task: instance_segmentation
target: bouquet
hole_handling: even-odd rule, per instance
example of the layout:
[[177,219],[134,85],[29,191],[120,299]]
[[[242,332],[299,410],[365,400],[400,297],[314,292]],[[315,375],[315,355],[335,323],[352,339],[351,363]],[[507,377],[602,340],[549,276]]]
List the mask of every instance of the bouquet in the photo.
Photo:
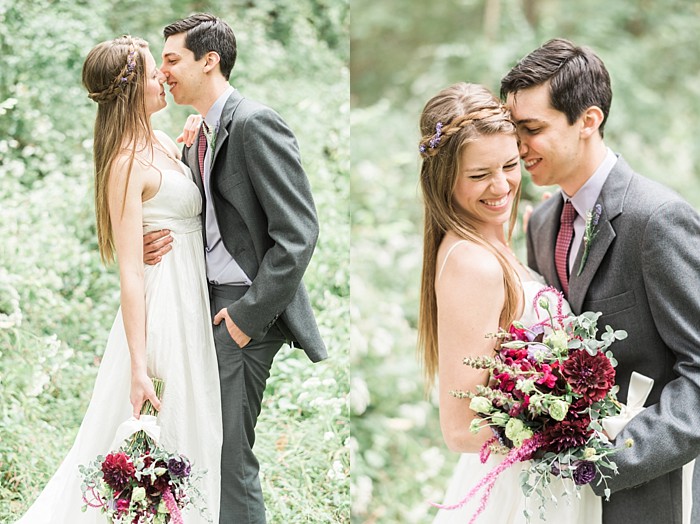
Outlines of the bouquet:
[[[586,312],[578,316],[564,314],[562,294],[550,287],[538,292],[533,306],[547,312],[546,318],[530,327],[515,321],[509,328],[490,335],[498,340],[495,357],[464,358],[464,363],[474,368],[488,370],[490,378],[488,386],[478,386],[475,392],[452,391],[453,396],[472,399],[470,406],[479,416],[472,421],[471,431],[476,433],[485,425],[490,426],[494,436],[481,447],[480,459],[483,464],[492,452],[507,454],[505,459],[475,485],[462,501],[450,506],[436,505],[444,509],[455,509],[462,506],[483,490],[479,507],[471,522],[483,511],[494,484],[501,473],[517,462],[532,460],[521,476],[522,491],[526,497],[538,495],[540,503],[540,515],[544,519],[545,502],[552,497],[548,487],[554,477],[560,477],[577,490],[599,477],[599,482],[604,482],[606,499],[611,494],[607,486],[608,473],[617,473],[616,466],[609,456],[617,451],[603,432],[602,419],[619,415],[621,404],[616,400],[615,371],[616,361],[609,348],[614,341],[626,338],[627,332],[607,327],[600,340],[596,338],[599,313]],[[557,297],[556,310],[545,294]]]
[[[100,509],[113,524],[183,524],[181,511],[190,505],[202,508],[203,498],[194,483],[201,476],[194,473],[190,460],[182,454],[169,452],[156,443],[161,429],[156,425],[156,410],[148,400],[144,403],[139,420],[132,418],[121,425],[114,442],[122,443],[118,449],[104,456],[99,456],[87,466],[78,466],[83,479],[81,488],[83,493],[83,512],[89,507]],[[153,382],[158,398],[162,395],[163,381],[154,377]]]

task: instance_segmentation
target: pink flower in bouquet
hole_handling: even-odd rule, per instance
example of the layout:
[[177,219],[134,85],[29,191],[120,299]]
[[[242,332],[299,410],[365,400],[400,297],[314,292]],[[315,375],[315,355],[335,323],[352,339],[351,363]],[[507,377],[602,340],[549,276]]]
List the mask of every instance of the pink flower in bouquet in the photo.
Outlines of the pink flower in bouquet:
[[129,509],[130,504],[130,500],[126,499],[118,499],[116,502],[116,508],[118,512],[127,512]]
[[509,416],[514,418],[520,416],[526,409],[529,404],[529,397],[527,396],[520,402],[515,402],[511,407],[508,412]]
[[543,376],[537,380],[537,384],[542,385],[550,389],[554,389],[558,379],[558,376],[552,372],[557,366],[546,364],[541,364],[541,371],[543,374]]
[[584,397],[591,403],[602,400],[614,385],[615,377],[615,371],[607,357],[601,351],[592,356],[586,350],[577,350],[572,352],[562,366],[562,372],[574,391]]
[[512,323],[508,331],[511,336],[511,340],[517,340],[526,342],[530,340],[527,333],[527,329],[517,327]]
[[104,475],[104,480],[109,486],[115,490],[120,491],[128,485],[130,479],[134,477],[135,469],[133,464],[127,455],[122,452],[117,453],[110,453],[105,459],[101,468]]
[[528,359],[528,354],[527,349],[522,348],[520,349],[515,349],[509,348],[507,349],[502,349],[499,354],[501,361],[508,366],[517,366],[524,370],[530,369],[531,365]]
[[500,390],[508,393],[512,392],[515,388],[515,381],[513,377],[509,374],[505,372],[502,373],[494,372],[493,377],[495,383],[494,387]]

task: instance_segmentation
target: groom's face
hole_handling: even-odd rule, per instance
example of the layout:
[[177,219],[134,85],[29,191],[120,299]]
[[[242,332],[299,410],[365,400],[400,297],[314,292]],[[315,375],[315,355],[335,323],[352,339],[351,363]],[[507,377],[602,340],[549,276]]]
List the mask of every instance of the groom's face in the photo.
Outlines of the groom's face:
[[550,101],[549,83],[529,88],[508,95],[507,104],[511,111],[512,117],[516,124],[521,142],[520,153],[524,166],[530,174],[535,184],[542,186],[558,184],[566,190],[567,180],[573,179],[573,175],[581,162],[581,153],[579,139],[579,122],[570,125],[565,114],[553,108]]
[[185,47],[185,33],[180,33],[168,37],[165,42],[162,55],[163,59],[161,70],[165,76],[172,95],[176,103],[182,105],[193,105],[199,93],[201,93],[202,84],[205,78],[203,71],[206,59],[195,60],[194,53]]

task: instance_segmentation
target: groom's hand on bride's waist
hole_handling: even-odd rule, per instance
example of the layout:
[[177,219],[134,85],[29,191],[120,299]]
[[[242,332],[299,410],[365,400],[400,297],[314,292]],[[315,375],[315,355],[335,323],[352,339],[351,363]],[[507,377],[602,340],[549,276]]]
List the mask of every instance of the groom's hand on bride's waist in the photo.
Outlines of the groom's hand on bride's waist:
[[151,232],[143,236],[143,260],[145,264],[154,265],[161,261],[162,257],[172,249],[171,243],[173,239],[168,229]]
[[215,316],[213,321],[214,325],[219,325],[223,319],[225,321],[225,325],[231,337],[241,349],[244,347],[250,342],[251,338],[244,333],[235,323],[231,318],[226,308],[222,308]]

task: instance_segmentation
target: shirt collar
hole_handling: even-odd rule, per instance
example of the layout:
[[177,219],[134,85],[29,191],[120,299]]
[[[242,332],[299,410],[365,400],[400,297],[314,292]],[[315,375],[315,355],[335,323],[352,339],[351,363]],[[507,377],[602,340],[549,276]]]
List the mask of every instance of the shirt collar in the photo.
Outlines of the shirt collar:
[[594,207],[604,184],[609,174],[617,161],[617,157],[611,149],[607,147],[607,154],[592,176],[586,182],[576,193],[573,197],[570,197],[562,191],[562,195],[565,201],[569,199],[580,217],[585,217],[587,212]]
[[235,89],[230,84],[227,88],[219,97],[211,107],[205,116],[204,120],[209,128],[213,131],[218,128],[218,124],[226,102]]

